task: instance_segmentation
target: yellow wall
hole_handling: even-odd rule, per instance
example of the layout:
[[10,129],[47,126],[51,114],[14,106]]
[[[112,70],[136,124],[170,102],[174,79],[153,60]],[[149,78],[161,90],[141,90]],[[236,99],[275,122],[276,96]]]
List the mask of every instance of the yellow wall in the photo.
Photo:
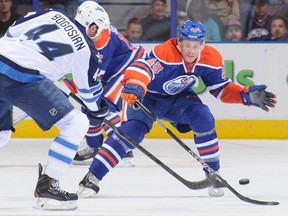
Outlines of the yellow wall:
[[[216,120],[216,126],[218,137],[221,139],[288,139],[288,120]],[[33,120],[24,120],[16,126],[16,131],[12,137],[15,138],[51,138],[56,137],[58,133],[58,129],[54,127],[50,130],[45,132],[41,131]],[[145,137],[150,138],[170,138],[170,136],[160,128],[155,123],[152,129],[152,131]],[[190,138],[193,136],[192,132],[187,133],[183,134],[178,133],[169,123],[165,122],[163,124],[167,127],[180,138]]]

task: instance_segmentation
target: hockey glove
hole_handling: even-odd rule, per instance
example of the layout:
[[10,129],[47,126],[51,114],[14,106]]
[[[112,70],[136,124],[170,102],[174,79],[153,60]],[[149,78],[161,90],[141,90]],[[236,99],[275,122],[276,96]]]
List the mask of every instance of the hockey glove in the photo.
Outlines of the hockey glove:
[[105,100],[103,99],[101,99],[100,104],[100,109],[97,111],[92,111],[87,108],[82,107],[82,112],[86,114],[88,119],[89,119],[90,123],[90,125],[92,125],[96,127],[100,126],[103,122],[106,116],[109,112],[109,108]]
[[147,86],[143,83],[141,81],[135,80],[129,80],[124,86],[122,90],[121,95],[122,99],[128,103],[130,105],[128,106],[133,106],[134,103],[139,100],[141,102],[142,102],[147,90]]
[[251,86],[246,86],[243,91],[240,92],[242,99],[244,105],[252,105],[260,108],[266,111],[270,111],[268,107],[270,107],[274,108],[276,104],[276,95],[273,94],[273,93],[265,91],[265,89],[268,87],[265,85],[255,85]]

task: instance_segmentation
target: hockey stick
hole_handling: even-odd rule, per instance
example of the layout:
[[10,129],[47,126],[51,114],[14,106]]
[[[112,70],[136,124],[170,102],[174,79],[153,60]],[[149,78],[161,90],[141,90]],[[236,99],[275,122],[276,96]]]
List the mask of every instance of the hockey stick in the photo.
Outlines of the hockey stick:
[[151,113],[151,111],[146,108],[141,102],[137,101],[136,104],[140,109],[144,112],[154,121],[155,121],[157,125],[161,128],[167,133],[179,144],[188,152],[199,162],[200,162],[203,167],[212,175],[213,175],[221,182],[223,186],[227,187],[230,191],[240,199],[245,202],[261,205],[278,205],[279,203],[280,202],[270,201],[262,201],[249,198],[244,196],[238,192],[224,179],[216,172],[203,160],[195,153],[170,130],[163,124],[162,124],[160,120]]
[[[106,124],[116,133],[119,135],[131,144],[136,148],[138,149],[156,163],[168,172],[174,177],[182,183],[189,188],[193,190],[197,190],[206,188],[212,185],[213,182],[210,182],[210,179],[206,179],[198,181],[193,182],[185,179],[179,175],[166,165],[144,148],[137,143],[123,132],[112,124],[107,120],[105,118],[104,123]],[[86,106],[80,98],[67,89],[63,90],[63,88],[60,89],[65,93],[65,94],[70,96],[77,102],[81,105],[85,107],[87,107]]]
[[13,126],[17,125],[19,123],[23,120],[28,117],[28,114],[24,113],[26,114],[23,115],[13,122]]

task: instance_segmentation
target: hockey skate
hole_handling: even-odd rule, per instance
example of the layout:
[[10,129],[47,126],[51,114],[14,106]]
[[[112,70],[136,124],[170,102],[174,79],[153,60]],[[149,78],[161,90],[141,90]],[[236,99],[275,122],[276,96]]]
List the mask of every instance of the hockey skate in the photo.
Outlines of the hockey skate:
[[103,142],[104,137],[101,134],[101,141],[99,143],[98,147],[94,148],[89,147],[89,146],[84,149],[77,152],[73,160],[72,164],[75,165],[90,165],[97,153]]
[[93,174],[89,171],[84,177],[82,181],[79,184],[79,188],[77,194],[80,196],[78,197],[87,198],[94,197],[99,191],[100,189],[98,185],[99,181]]
[[[219,197],[223,196],[225,192],[225,188],[222,184],[218,179],[216,179],[213,184],[213,185],[208,188],[208,192],[209,196],[214,197]],[[206,178],[211,178],[209,174],[206,173]],[[212,178],[214,178],[213,176]]]
[[120,167],[135,167],[135,164],[133,158],[134,156],[132,151],[128,151],[130,152],[127,152],[125,156],[123,158],[119,163],[117,166]]
[[39,164],[39,176],[37,184],[34,192],[34,196],[38,199],[37,200],[33,207],[37,209],[46,210],[73,210],[77,209],[76,200],[78,200],[78,198],[77,194],[73,193],[69,193],[63,190],[59,187],[59,181],[56,180],[52,178],[45,174],[42,174],[43,169],[41,164]]

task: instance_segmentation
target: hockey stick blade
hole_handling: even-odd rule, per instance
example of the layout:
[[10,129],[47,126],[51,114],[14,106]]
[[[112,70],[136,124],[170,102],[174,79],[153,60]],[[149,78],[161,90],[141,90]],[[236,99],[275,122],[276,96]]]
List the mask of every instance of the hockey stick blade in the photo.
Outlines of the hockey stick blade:
[[155,162],[168,172],[178,180],[186,186],[191,189],[196,190],[203,189],[208,187],[212,185],[213,181],[209,179],[206,179],[199,181],[192,182],[185,179],[179,175],[162,162],[148,151],[125,134],[119,129],[112,124],[107,120],[105,118],[104,123],[108,126],[109,126],[112,130],[123,138],[131,144],[136,148],[138,149],[152,160]]
[[159,120],[159,119],[152,114],[141,102],[137,101],[136,106],[140,107],[141,110],[149,116],[152,120],[156,122],[156,124],[168,134],[179,144],[189,153],[211,174],[216,176],[215,177],[222,183],[222,185],[226,187],[237,197],[242,201],[254,204],[263,205],[279,205],[279,202],[271,201],[262,201],[249,198],[244,196],[238,192],[224,179],[216,172],[191,149],[181,140],[170,130],[163,124]]
[[[144,148],[137,143],[121,131],[107,120],[105,118],[104,123],[106,124],[116,133],[134,146],[156,163],[168,172],[174,177],[182,183],[189,188],[193,190],[198,190],[206,188],[212,185],[213,183],[213,179],[211,179],[211,178],[193,182],[185,179],[179,175],[153,155]],[[85,107],[87,107],[86,106],[81,99],[70,91],[66,90],[64,93],[70,96],[77,102],[81,105]]]
[[221,177],[221,176],[216,173],[215,173],[217,178],[221,181],[222,184],[226,187],[235,195],[240,199],[245,202],[246,202],[259,205],[279,205],[279,202],[273,201],[264,201],[252,199],[248,197],[244,196],[238,192],[229,184],[228,184],[226,180]]

